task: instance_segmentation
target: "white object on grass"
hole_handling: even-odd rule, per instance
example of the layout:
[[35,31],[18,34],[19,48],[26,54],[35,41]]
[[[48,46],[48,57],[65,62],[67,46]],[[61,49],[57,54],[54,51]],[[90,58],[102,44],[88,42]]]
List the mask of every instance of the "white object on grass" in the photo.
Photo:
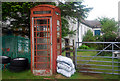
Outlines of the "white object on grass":
[[72,75],[76,72],[75,67],[72,60],[70,58],[63,56],[59,55],[57,58],[57,72],[62,74],[63,75],[67,77],[71,77],[71,75]]

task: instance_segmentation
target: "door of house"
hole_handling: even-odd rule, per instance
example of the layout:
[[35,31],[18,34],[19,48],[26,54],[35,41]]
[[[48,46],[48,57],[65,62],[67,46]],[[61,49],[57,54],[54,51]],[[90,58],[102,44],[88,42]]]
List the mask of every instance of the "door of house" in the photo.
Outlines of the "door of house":
[[48,17],[44,18],[32,18],[33,24],[32,22],[33,26],[33,32],[32,34],[34,35],[32,35],[34,52],[32,53],[34,53],[32,57],[33,66],[33,70],[34,74],[39,75],[45,75],[43,76],[47,75],[51,75],[52,72],[51,67],[52,60],[51,59],[52,55],[51,51],[52,45],[51,47],[52,43],[51,36],[52,34],[51,33],[52,29],[51,31],[52,26],[50,22],[51,22],[51,18],[47,18]]

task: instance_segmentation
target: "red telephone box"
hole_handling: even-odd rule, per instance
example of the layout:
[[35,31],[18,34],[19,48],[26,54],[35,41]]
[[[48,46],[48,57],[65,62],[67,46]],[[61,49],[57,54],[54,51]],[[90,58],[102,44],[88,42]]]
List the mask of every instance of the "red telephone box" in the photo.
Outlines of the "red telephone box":
[[53,74],[56,73],[56,63],[57,55],[60,55],[61,53],[61,13],[59,8],[55,6],[49,5],[39,5],[37,6],[36,6],[32,8],[31,9],[30,21],[31,25],[31,30],[30,28],[31,32],[31,70],[33,73],[35,75],[48,76]]

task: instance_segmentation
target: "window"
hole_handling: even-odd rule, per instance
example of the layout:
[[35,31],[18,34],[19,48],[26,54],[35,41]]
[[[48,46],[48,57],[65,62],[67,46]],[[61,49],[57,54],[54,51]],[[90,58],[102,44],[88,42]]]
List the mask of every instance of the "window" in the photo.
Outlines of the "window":
[[95,31],[94,35],[100,35],[100,30],[95,30],[94,33]]
[[60,21],[58,19],[57,21],[57,25],[59,26],[60,25]]
[[61,15],[57,12],[55,12],[56,15]]
[[52,12],[50,11],[33,11],[33,14],[50,14]]

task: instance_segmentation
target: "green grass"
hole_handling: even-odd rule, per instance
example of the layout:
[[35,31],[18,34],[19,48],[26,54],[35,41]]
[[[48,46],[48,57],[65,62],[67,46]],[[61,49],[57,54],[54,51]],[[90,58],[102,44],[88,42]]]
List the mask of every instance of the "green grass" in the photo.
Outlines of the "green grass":
[[75,74],[70,77],[70,79],[99,79],[101,78],[97,78],[96,76],[87,75],[80,73],[76,72]]
[[32,70],[29,70],[17,73],[13,72],[10,72],[10,71],[6,69],[2,71],[2,79],[40,79],[49,78],[53,78],[53,76],[34,76],[31,71]]
[[85,73],[87,74],[77,72],[69,78],[65,77],[60,74],[58,74],[51,76],[34,76],[31,72],[30,70],[25,71],[23,72],[17,73],[11,72],[7,70],[3,70],[2,75],[2,79],[116,79],[120,78],[116,75],[101,74],[89,74]]
[[[3,72],[2,72],[2,79],[45,79],[45,78],[49,78],[49,79],[100,79],[94,76],[91,76],[91,75],[84,75],[82,73],[79,73],[77,72],[69,78],[62,76],[61,74],[57,74],[52,76],[34,76],[31,72],[30,70],[24,71],[24,72],[19,72],[19,73],[10,72],[9,70],[3,70]],[[58,78],[57,76],[59,76]],[[57,76],[56,75],[57,75]],[[55,76],[56,76],[56,77]]]
[[[106,74],[97,74],[83,73],[78,72],[78,69],[76,73],[69,78],[67,78],[63,76],[60,74],[56,74],[52,76],[34,76],[30,70],[29,70],[22,72],[16,73],[8,71],[10,70],[4,69],[2,72],[2,78],[5,79],[47,79],[45,78],[52,79],[119,79],[120,77],[120,76],[116,75]],[[88,51],[90,52],[80,52],[76,53],[79,55],[86,56],[93,56],[97,53],[96,52],[92,52]],[[93,60],[107,61],[111,61],[111,59],[101,58],[94,58]],[[79,57],[76,59],[83,60],[88,60],[91,58],[87,57]],[[88,63],[99,64],[109,65],[112,63],[102,63],[94,62],[90,62]],[[100,68],[107,69],[111,69],[111,67],[103,67],[93,66],[95,67],[91,66],[93,68]],[[62,55],[65,55],[65,53],[64,51]],[[83,63],[85,62],[81,62],[79,63]],[[115,61],[117,61],[116,59]],[[94,71],[96,71],[95,69]],[[72,56],[72,53],[71,54]]]
[[[69,78],[67,78],[63,76],[61,74],[57,74],[57,76],[56,75],[53,75],[53,76],[34,76],[31,72],[30,70],[24,71],[24,72],[14,73],[14,72],[10,72],[9,70],[4,70],[2,71],[2,79],[45,79],[45,78],[49,78],[49,79],[98,79],[95,76],[84,75],[82,73],[79,73],[77,72]],[[60,76],[60,77],[57,77],[57,76]],[[55,76],[56,76],[56,77]]]

